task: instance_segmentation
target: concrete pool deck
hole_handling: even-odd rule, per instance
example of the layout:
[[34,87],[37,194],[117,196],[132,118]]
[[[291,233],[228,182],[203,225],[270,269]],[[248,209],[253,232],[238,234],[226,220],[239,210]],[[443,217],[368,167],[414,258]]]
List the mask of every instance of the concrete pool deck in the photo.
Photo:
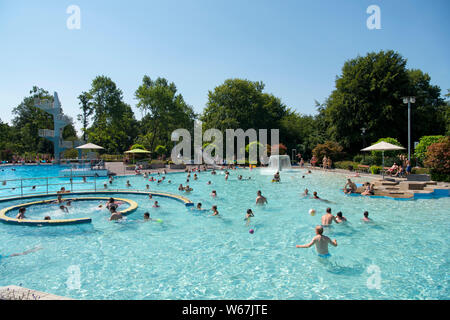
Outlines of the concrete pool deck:
[[43,292],[25,288],[20,286],[10,285],[11,286],[0,287],[0,300],[74,300],[74,299],[66,297],[59,296],[48,293]]

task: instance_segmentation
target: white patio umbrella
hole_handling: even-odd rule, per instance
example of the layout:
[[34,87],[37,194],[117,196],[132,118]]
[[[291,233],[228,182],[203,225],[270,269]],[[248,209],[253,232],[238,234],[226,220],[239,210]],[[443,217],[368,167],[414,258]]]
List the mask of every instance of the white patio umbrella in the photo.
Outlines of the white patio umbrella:
[[81,159],[81,154],[82,150],[97,150],[104,149],[103,147],[96,145],[92,143],[89,143],[82,145],[78,147],[75,148],[78,149],[79,155],[79,159]]
[[363,149],[360,151],[382,151],[382,176],[384,180],[384,170],[383,172],[384,166],[384,151],[404,150],[405,150],[405,148],[382,141],[369,147]]

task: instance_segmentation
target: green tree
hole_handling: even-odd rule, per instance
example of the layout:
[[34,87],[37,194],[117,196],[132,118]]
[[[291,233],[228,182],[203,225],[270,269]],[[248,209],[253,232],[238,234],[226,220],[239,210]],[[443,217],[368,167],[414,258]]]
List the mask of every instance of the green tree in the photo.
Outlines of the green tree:
[[89,101],[93,110],[92,114],[93,118],[93,122],[90,128],[86,132],[88,133],[89,141],[104,147],[108,153],[122,153],[127,150],[137,136],[137,122],[134,117],[134,113],[129,105],[123,102],[123,96],[122,92],[111,79],[105,76],[98,76],[93,80],[89,94],[91,98]]
[[419,70],[406,70],[406,60],[398,53],[390,50],[370,53],[363,57],[359,56],[346,62],[342,69],[342,74],[336,79],[336,88],[329,97],[322,112],[329,128],[330,137],[341,144],[352,152],[361,149],[362,143],[361,128],[366,127],[366,140],[375,140],[379,137],[389,135],[397,138],[403,143],[407,143],[407,107],[403,104],[402,97],[407,96],[416,96],[416,103],[412,109],[412,140],[426,134],[439,134],[443,129],[442,112],[441,107],[443,103],[439,87],[431,85],[429,75]]
[[82,123],[83,129],[83,141],[86,141],[86,131],[88,127],[89,123],[89,117],[93,114],[94,110],[91,103],[92,97],[88,92],[81,92],[83,93],[78,96],[81,112],[82,113],[77,115],[77,119]]
[[246,130],[251,128],[256,129],[264,129],[279,128],[280,121],[286,113],[286,106],[282,103],[280,99],[270,94],[263,92],[265,85],[261,82],[253,82],[248,80],[236,79],[228,79],[222,85],[218,86],[208,94],[208,101],[201,118],[204,125],[204,129],[215,128],[224,132],[227,129],[236,129],[240,128]]
[[192,107],[185,102],[183,96],[178,92],[174,83],[169,83],[167,79],[163,78],[158,78],[154,81],[148,76],[144,76],[141,84],[134,94],[138,101],[137,107],[145,113],[140,123],[141,132],[138,141],[146,145],[152,151],[158,144],[167,147],[172,144],[171,139],[171,133],[178,128],[182,128],[187,129],[192,132],[194,121],[196,117]]

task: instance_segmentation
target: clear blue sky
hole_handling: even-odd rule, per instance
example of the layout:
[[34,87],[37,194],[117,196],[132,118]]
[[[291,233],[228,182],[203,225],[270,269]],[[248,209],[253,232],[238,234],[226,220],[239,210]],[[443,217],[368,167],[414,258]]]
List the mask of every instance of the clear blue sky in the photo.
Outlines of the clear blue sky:
[[[444,93],[450,86],[450,24],[449,20],[450,0],[421,1],[415,0],[313,0],[272,1],[260,0],[214,0],[106,1],[62,0],[48,1],[0,0],[0,120],[10,121],[12,108],[18,105],[34,85],[59,94],[65,113],[73,117],[78,113],[78,94],[89,89],[92,79],[98,75],[110,76],[123,91],[125,101],[133,106],[138,119],[140,114],[135,107],[134,93],[145,74],[153,78],[160,76],[174,82],[188,103],[199,113],[205,107],[208,92],[228,78],[242,78],[264,81],[267,91],[281,98],[284,103],[304,114],[315,114],[314,100],[323,101],[333,89],[335,79],[345,61],[356,56],[383,49],[394,49],[408,59],[408,68],[419,68],[430,74],[433,84],[439,85]],[[366,28],[367,6],[375,4],[381,8],[381,30],[370,30]],[[81,30],[70,30],[66,28],[67,7],[73,4],[81,8]]]

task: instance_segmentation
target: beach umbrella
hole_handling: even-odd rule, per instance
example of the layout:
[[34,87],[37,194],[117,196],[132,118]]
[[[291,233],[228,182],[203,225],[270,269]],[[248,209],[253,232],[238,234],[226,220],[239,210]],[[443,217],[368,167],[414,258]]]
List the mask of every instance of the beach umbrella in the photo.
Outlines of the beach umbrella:
[[134,154],[148,154],[152,152],[145,150],[137,148],[135,149],[134,149],[124,152],[127,154],[133,154],[133,160],[134,158]]
[[92,143],[89,143],[82,145],[78,147],[75,148],[78,149],[79,157],[80,160],[81,158],[82,149],[83,150],[97,150],[104,149],[103,147],[96,145]]
[[382,141],[369,147],[363,149],[360,151],[382,151],[382,176],[384,180],[384,151],[404,150],[405,150],[405,148]]

